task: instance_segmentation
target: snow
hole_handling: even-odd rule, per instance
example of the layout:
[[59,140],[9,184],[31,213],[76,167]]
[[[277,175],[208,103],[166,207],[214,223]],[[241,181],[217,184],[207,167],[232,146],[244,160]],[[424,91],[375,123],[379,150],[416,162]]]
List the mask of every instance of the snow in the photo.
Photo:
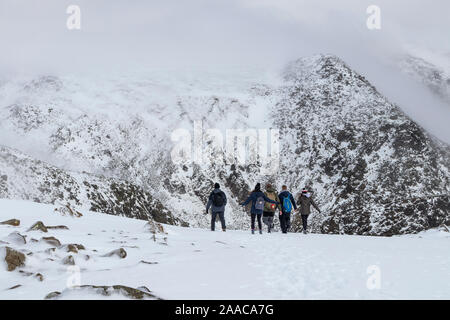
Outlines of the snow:
[[[146,286],[155,295],[164,299],[450,299],[450,256],[448,252],[450,241],[450,233],[440,230],[431,230],[415,235],[389,237],[369,237],[342,235],[264,233],[253,235],[246,231],[212,232],[206,229],[186,228],[164,225],[167,235],[159,234],[153,241],[153,235],[144,230],[145,221],[97,213],[83,211],[83,217],[75,218],[54,212],[54,206],[14,200],[0,200],[1,221],[15,218],[21,221],[20,227],[0,225],[0,240],[7,241],[7,236],[16,230],[27,237],[27,245],[10,244],[14,249],[32,253],[21,270],[44,275],[43,283],[31,276],[22,275],[18,271],[8,272],[2,258],[0,265],[0,299],[42,299],[50,292],[64,290],[62,299],[123,299],[122,295],[102,296],[88,290],[66,289],[68,278],[72,275],[60,261],[69,254],[60,248],[49,254],[44,251],[52,246],[42,242],[31,242],[32,238],[39,240],[43,236],[54,236],[64,244],[73,243],[85,245],[86,249],[72,254],[80,271],[81,285],[124,285],[135,288]],[[43,221],[45,225],[66,225],[71,230],[51,230],[47,233],[26,230],[36,221]],[[367,285],[374,269],[379,271],[380,287],[370,290]],[[125,259],[114,257],[102,257],[106,253],[122,247],[129,253]],[[20,283],[20,288],[6,290]],[[158,264],[144,264],[142,260]]]

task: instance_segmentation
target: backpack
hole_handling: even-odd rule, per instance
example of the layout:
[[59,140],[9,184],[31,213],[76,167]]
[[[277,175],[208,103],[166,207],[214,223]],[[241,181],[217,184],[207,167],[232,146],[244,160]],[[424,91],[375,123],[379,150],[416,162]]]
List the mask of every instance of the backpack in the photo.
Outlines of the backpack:
[[283,206],[284,212],[289,213],[292,211],[292,203],[290,199],[290,195],[287,195],[289,196],[283,198]]
[[261,197],[261,196],[257,198],[256,201],[255,205],[255,209],[259,210],[263,210],[264,208],[265,201],[263,197]]
[[212,201],[214,206],[217,207],[222,207],[224,204],[224,196],[223,198],[222,192],[216,192],[218,193],[213,193]]
[[[276,210],[276,204],[268,202],[266,202],[265,205],[265,211],[269,211],[271,212]],[[276,201],[277,196],[276,193],[271,192],[267,192],[265,193],[268,198],[274,201]]]

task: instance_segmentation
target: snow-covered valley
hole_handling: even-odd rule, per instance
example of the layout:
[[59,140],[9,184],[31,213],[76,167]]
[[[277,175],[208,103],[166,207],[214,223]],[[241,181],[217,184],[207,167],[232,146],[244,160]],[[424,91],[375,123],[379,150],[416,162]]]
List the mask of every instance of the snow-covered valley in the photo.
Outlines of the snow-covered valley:
[[[54,210],[55,206],[15,200],[0,200],[0,220],[18,219],[21,225],[0,225],[0,299],[43,299],[53,292],[52,299],[124,299],[133,298],[166,299],[446,299],[450,296],[450,257],[448,253],[450,234],[445,228],[412,235],[389,237],[311,234],[306,235],[295,233],[283,234],[279,233],[252,235],[247,231],[212,232],[204,229],[163,225],[164,232],[154,228],[155,233],[149,231],[146,221],[84,211],[82,217],[73,217]],[[10,264],[5,261],[6,246],[23,254],[26,259],[12,271],[7,271]],[[65,226],[69,229],[49,229],[45,232],[37,230],[27,231],[36,221],[42,221],[45,226]],[[110,257],[106,254],[121,248],[127,252],[118,251]],[[67,285],[81,285],[70,289]]]

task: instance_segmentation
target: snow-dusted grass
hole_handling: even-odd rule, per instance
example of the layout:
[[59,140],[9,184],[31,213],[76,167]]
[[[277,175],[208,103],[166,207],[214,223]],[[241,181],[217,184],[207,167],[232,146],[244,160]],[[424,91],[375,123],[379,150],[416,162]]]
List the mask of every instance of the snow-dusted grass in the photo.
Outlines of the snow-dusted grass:
[[[81,218],[64,217],[53,211],[53,206],[21,201],[0,200],[0,221],[14,218],[22,220],[19,227],[0,225],[0,240],[7,241],[7,236],[15,230],[27,236],[27,245],[9,244],[15,249],[32,251],[33,255],[27,257],[26,266],[20,270],[41,274],[45,277],[43,283],[31,276],[22,275],[18,271],[8,272],[2,258],[0,265],[0,299],[42,299],[51,291],[64,291],[69,275],[61,260],[69,254],[61,248],[52,253],[45,252],[51,245],[42,242],[34,243],[31,238],[38,240],[42,237],[54,236],[64,244],[73,243],[85,245],[86,249],[73,254],[76,264],[81,268],[81,285],[124,285],[135,288],[145,285],[156,295],[164,299],[394,299],[450,299],[450,257],[449,253],[450,233],[433,230],[422,234],[388,238],[308,234],[274,234],[252,235],[244,231],[211,232],[204,229],[164,226],[168,233],[166,246],[162,234],[154,241],[151,233],[145,231],[143,221],[96,213],[84,212]],[[93,291],[65,290],[62,298],[73,299],[122,299],[120,295],[104,297],[91,292]],[[71,230],[51,230],[47,233],[36,231],[26,232],[33,223],[40,220],[46,225],[66,225]],[[380,289],[369,290],[366,284],[370,276],[367,272],[369,266],[378,266],[380,273]],[[121,246],[129,253],[126,259],[101,256]],[[23,286],[10,290],[6,289],[19,284]],[[158,264],[144,264],[141,260]]]

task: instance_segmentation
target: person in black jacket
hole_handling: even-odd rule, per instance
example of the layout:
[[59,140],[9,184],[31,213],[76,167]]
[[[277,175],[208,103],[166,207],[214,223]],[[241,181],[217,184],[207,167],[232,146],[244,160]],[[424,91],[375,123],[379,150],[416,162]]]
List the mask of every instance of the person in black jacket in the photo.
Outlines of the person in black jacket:
[[282,187],[282,191],[278,196],[280,200],[281,205],[281,209],[280,214],[279,216],[282,233],[287,233],[290,227],[290,223],[291,215],[296,209],[297,211],[297,206],[293,196],[292,195],[288,190],[287,192],[287,187],[288,186],[284,185]]
[[278,205],[281,203],[272,200],[265,195],[261,190],[260,183],[257,183],[254,189],[249,196],[241,205],[246,206],[250,201],[252,202],[251,211],[251,223],[252,235],[255,231],[255,219],[257,218],[258,221],[259,233],[262,234],[262,226],[261,217],[263,213],[265,202],[269,202]]
[[211,223],[211,231],[215,231],[215,223],[217,215],[219,215],[223,231],[226,231],[225,219],[224,215],[225,207],[227,203],[227,198],[224,192],[220,189],[220,185],[215,182],[214,189],[210,195],[206,208],[206,215],[211,207],[212,212]]

